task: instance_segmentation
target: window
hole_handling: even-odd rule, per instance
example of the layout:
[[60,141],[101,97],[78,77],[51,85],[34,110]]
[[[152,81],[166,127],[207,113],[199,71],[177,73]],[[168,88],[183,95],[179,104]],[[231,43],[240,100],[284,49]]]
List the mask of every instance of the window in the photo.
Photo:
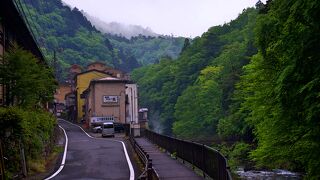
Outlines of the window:
[[104,128],[114,128],[113,124],[104,124]]

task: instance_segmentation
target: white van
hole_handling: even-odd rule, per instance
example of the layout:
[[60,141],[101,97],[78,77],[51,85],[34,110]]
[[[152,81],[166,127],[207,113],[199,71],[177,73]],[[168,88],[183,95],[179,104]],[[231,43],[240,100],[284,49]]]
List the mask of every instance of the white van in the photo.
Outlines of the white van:
[[114,127],[114,123],[112,122],[104,122],[102,125],[102,137],[109,136],[115,137],[114,136],[114,132],[115,134]]

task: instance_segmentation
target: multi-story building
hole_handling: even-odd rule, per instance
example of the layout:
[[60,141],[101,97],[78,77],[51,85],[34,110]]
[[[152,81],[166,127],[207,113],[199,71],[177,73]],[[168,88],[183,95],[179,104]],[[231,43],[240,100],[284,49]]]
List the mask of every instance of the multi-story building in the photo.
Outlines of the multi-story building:
[[128,75],[121,71],[111,67],[105,65],[104,63],[97,61],[98,62],[89,63],[91,64],[87,65],[87,71],[95,69],[96,70],[103,71],[112,76],[113,77],[119,78],[120,79],[124,79],[128,80]]
[[80,73],[75,76],[75,88],[76,100],[77,118],[76,116],[77,122],[80,122],[81,119],[84,118],[84,107],[83,107],[85,103],[84,99],[81,98],[81,94],[88,88],[91,81],[95,79],[99,79],[107,77],[111,77],[110,75],[105,72],[93,69],[88,71],[82,72]]
[[54,113],[59,113],[55,115],[58,115],[66,111],[66,101],[65,96],[73,91],[72,90],[71,84],[67,83],[60,83],[54,95]]
[[125,91],[127,96],[126,111],[126,123],[135,124],[139,123],[138,122],[138,94],[137,85],[132,83],[128,84],[126,84],[126,89]]
[[68,83],[60,83],[54,95],[55,103],[63,104],[65,105],[66,103],[65,98],[66,94],[71,93],[71,85]]
[[119,123],[126,123],[126,96],[125,92],[127,80],[124,80],[112,77],[107,77],[105,78],[97,79],[90,82],[88,89],[84,92],[82,96],[85,100],[85,118],[89,126],[96,123],[99,123],[106,120],[113,121]]

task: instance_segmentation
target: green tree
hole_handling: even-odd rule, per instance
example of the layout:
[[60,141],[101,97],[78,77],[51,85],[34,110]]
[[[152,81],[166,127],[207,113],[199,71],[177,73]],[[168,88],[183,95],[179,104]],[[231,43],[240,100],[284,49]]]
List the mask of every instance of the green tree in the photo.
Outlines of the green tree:
[[251,157],[256,161],[259,166],[265,166],[273,168],[280,167],[307,171],[307,177],[311,179],[320,179],[320,154],[318,153],[320,146],[319,140],[320,134],[319,115],[320,117],[319,90],[320,86],[319,79],[319,62],[320,56],[319,49],[320,39],[319,28],[320,24],[318,18],[320,6],[320,2],[309,0],[293,0],[285,1],[275,0],[268,4],[268,10],[265,14],[261,14],[258,21],[256,29],[259,53],[253,57],[250,64],[245,67],[246,74],[242,78],[241,83],[239,84],[244,101],[241,106],[242,111],[250,112],[245,120],[254,127],[254,131],[258,141],[258,146],[256,150],[252,152]]
[[199,78],[193,86],[189,86],[182,94],[178,99],[175,108],[175,118],[176,120],[173,125],[173,130],[174,134],[185,138],[204,137],[211,136],[215,134],[216,126],[217,123],[221,114],[221,96],[222,92],[219,86],[218,82],[219,74],[222,68],[222,67],[209,66],[201,71]]
[[7,105],[18,105],[24,107],[28,107],[33,106],[39,103],[47,102],[53,99],[53,95],[56,87],[54,77],[51,69],[44,65],[29,52],[24,50],[16,45],[14,45],[7,53],[6,51],[3,59],[3,63],[0,67],[0,78],[2,82],[6,88],[6,98]]

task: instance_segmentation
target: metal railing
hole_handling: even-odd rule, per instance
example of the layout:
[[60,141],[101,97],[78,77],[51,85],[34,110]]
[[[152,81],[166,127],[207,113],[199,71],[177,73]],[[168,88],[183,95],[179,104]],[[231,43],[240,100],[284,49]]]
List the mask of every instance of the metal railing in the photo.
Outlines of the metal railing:
[[138,178],[138,179],[145,180],[143,179],[150,180],[158,180],[159,178],[157,174],[153,168],[152,165],[152,159],[150,159],[148,153],[144,151],[144,149],[135,141],[134,136],[133,138],[130,134],[129,139],[129,140],[133,148],[138,156],[140,160],[143,164],[144,166],[144,170]]
[[163,135],[158,134],[149,130],[145,130],[144,134],[149,140],[168,151],[170,153],[177,157],[182,158],[183,162],[186,161],[192,164],[193,168],[196,167],[202,171],[204,177],[207,176],[211,177],[213,179],[224,180],[228,180],[232,179],[229,169],[227,166],[227,162],[224,156],[220,153],[214,149],[205,145],[197,143],[179,139]]

